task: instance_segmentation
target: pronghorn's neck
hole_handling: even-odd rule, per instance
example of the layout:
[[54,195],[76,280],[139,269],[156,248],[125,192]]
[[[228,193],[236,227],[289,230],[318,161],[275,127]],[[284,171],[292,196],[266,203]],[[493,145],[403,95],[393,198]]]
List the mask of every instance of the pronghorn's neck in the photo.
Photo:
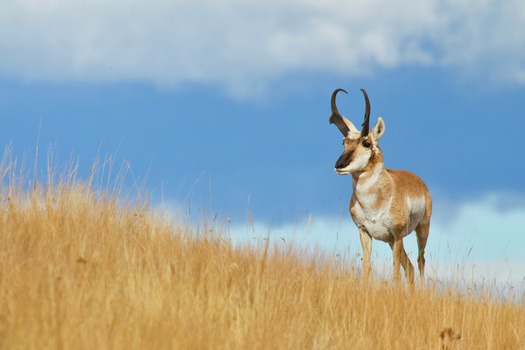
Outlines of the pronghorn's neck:
[[352,182],[354,194],[359,202],[366,202],[367,205],[375,207],[379,206],[389,199],[393,192],[394,188],[394,184],[392,179],[384,165],[381,152],[379,149],[378,152],[374,152],[371,160],[367,166],[362,171],[352,174]]

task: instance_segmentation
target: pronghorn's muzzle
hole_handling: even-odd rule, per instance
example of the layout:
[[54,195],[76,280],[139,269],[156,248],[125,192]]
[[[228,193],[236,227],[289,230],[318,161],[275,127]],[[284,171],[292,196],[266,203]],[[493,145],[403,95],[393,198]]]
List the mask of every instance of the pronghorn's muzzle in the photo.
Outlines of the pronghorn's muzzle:
[[348,173],[342,169],[344,169],[348,166],[349,162],[349,154],[346,153],[348,152],[344,152],[335,163],[335,170],[338,174],[343,175]]
[[335,167],[337,169],[339,169],[347,167],[350,163],[354,152],[350,150],[346,150],[348,151],[343,152],[339,158],[336,162]]
[[335,171],[340,175],[345,175],[350,173],[346,170],[346,169],[352,161],[354,153],[354,151],[352,150],[348,150],[344,152],[343,152],[335,164]]
[[341,157],[336,161],[335,165],[335,169],[337,170],[345,167],[344,166],[344,165],[341,159]]

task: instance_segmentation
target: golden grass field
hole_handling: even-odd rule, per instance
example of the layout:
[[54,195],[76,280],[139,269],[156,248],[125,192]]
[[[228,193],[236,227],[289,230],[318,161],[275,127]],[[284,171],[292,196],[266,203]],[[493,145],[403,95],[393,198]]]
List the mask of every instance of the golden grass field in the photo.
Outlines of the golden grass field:
[[16,170],[16,163],[5,158],[0,168],[2,178],[0,236],[0,349],[525,349],[525,307],[523,296],[503,299],[478,293],[472,295],[446,287],[437,288],[430,281],[426,290],[413,289],[376,278],[367,286],[360,281],[360,261],[356,258],[344,261],[323,250],[312,253],[285,243],[231,244],[226,232],[216,224],[192,226],[168,214],[153,210],[145,200],[124,201],[119,186],[95,188],[92,177],[84,181],[76,180],[76,168],[71,168],[60,177],[50,173],[45,184],[23,180],[23,171]]

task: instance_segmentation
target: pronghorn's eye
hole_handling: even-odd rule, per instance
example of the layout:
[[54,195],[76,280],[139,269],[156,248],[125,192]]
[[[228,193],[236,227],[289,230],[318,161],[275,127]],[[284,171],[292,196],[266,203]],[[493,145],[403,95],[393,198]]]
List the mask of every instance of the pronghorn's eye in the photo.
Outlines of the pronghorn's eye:
[[368,148],[370,148],[371,144],[369,142],[365,141],[362,142],[363,147]]

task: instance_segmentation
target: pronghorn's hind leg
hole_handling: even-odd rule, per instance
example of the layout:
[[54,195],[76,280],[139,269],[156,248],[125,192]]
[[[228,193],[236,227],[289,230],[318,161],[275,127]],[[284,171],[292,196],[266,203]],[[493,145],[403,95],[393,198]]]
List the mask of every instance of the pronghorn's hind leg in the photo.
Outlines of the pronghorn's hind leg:
[[429,234],[429,230],[430,222],[427,220],[419,223],[415,230],[416,230],[417,239],[418,247],[418,265],[420,276],[420,281],[422,287],[425,283],[424,278],[424,274],[425,260],[424,256],[425,250],[426,245]]
[[402,265],[405,272],[406,277],[410,284],[414,284],[414,269],[413,265],[409,259],[407,255],[405,250],[403,248],[402,252],[401,261],[401,265]]
[[388,243],[393,251],[394,261],[394,278],[397,283],[400,279],[400,269],[399,265],[401,265],[405,271],[405,275],[410,284],[414,284],[414,268],[408,257],[404,248],[402,238],[396,240]]

